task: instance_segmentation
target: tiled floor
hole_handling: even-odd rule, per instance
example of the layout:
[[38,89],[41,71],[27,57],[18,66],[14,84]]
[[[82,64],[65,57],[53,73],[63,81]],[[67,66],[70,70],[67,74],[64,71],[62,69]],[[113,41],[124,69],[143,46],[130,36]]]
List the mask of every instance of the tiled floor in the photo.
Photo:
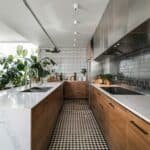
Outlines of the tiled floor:
[[50,142],[49,150],[108,150],[108,148],[103,136],[94,117],[92,112],[89,107],[87,103],[87,101],[81,100],[67,100],[64,105],[62,111],[60,115],[55,129],[52,138]]

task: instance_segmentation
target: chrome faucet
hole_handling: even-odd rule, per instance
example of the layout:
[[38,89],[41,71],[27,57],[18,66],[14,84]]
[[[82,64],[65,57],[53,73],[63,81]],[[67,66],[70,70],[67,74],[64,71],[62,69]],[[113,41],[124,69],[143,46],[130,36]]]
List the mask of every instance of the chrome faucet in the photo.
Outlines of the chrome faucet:
[[29,88],[33,87],[32,86],[32,80],[33,79],[29,78]]

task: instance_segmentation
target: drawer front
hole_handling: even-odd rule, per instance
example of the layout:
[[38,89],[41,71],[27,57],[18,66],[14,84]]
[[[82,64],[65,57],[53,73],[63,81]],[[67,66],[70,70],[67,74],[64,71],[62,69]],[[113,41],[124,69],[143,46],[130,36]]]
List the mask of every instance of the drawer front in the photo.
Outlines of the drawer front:
[[128,143],[128,150],[149,150],[150,146],[150,124],[144,121],[131,113],[128,113],[128,139],[127,137]]

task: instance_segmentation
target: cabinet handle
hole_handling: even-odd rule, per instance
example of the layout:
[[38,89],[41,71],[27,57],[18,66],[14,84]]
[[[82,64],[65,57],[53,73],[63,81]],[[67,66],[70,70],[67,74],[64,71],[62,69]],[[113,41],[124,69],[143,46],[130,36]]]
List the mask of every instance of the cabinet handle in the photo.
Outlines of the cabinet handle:
[[93,105],[92,103],[92,107],[95,109],[94,103]]
[[103,107],[99,102],[99,106],[103,109]]
[[148,135],[148,132],[146,131],[135,123],[134,121],[130,121],[131,125],[132,124],[143,133],[143,134]]
[[96,93],[100,96],[102,95],[98,92]]
[[116,107],[111,103],[108,104],[114,109]]

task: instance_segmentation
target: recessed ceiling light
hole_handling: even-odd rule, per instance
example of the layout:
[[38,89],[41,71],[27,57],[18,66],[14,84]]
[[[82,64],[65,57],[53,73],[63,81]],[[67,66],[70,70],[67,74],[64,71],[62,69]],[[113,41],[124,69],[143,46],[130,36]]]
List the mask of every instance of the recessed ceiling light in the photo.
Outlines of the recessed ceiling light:
[[74,39],[74,42],[78,40],[76,39]]
[[79,7],[79,4],[78,3],[74,3],[73,6],[73,7],[76,12]]
[[117,43],[117,46],[120,46],[120,43]]
[[73,23],[76,25],[78,23],[77,19],[76,21],[75,19]]
[[75,31],[74,34],[75,35],[79,34]]

